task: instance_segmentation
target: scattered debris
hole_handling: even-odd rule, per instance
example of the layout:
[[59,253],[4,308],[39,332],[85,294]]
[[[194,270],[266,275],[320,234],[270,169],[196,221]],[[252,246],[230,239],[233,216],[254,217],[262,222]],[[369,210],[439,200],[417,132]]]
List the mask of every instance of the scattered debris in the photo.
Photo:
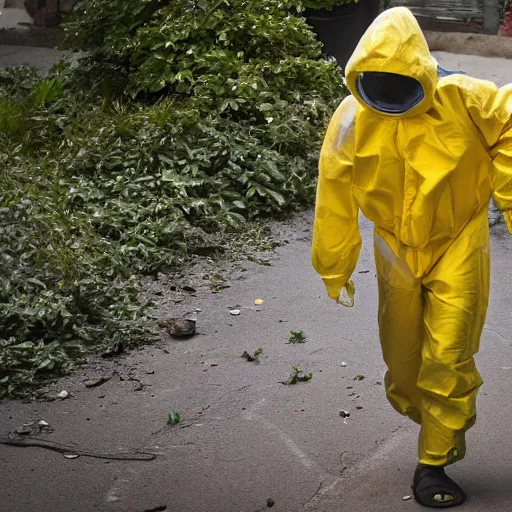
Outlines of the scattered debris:
[[258,348],[254,353],[255,354],[251,355],[246,351],[245,350],[241,357],[247,359],[248,362],[254,362],[258,364],[260,363],[259,356],[263,353],[263,349],[262,348]]
[[209,361],[203,361],[199,364],[201,364],[205,366],[203,369],[204,372],[208,371],[209,368],[214,368],[218,367],[218,363],[213,362]]
[[85,387],[90,388],[98,387],[107,382],[112,378],[112,375],[108,376],[102,376],[98,378],[94,379],[89,379],[84,382],[85,386]]
[[120,354],[124,352],[124,345],[122,341],[121,341],[112,346],[110,349],[100,355],[102,356],[100,357],[107,358],[113,357]]
[[16,429],[14,433],[19,436],[26,436],[52,433],[54,430],[49,424],[49,423],[43,420],[33,420],[26,423]]
[[226,249],[224,246],[216,244],[210,244],[206,245],[203,245],[193,248],[192,251],[194,255],[209,257],[215,256],[216,255],[225,253]]
[[196,293],[196,289],[193,286],[189,285],[185,285],[181,287],[182,290],[191,293]]
[[226,282],[224,278],[219,274],[212,274],[209,279],[210,281],[210,290],[214,293],[219,293],[221,290],[226,289],[230,287]]
[[25,425],[18,427],[15,431],[15,433],[18,435],[24,436],[25,435],[29,435],[32,433],[32,429],[29,427]]
[[[158,322],[158,326],[161,328],[166,328],[170,336],[174,338],[186,338],[191,337],[196,334],[196,326],[198,319],[198,313],[202,311],[197,307],[195,310],[187,313],[180,318],[172,318]],[[170,352],[164,350],[165,354]]]
[[287,344],[299,344],[306,343],[307,341],[307,337],[304,333],[303,331],[290,331],[290,335],[289,340]]
[[412,499],[412,496],[408,495],[407,495],[403,497],[403,501],[408,501]]
[[230,309],[230,314],[233,316],[239,316],[241,312],[240,309],[232,309],[231,311]]
[[279,323],[286,323],[289,321],[286,319],[281,319],[280,318]]
[[342,362],[341,365],[343,367],[347,367],[347,363],[346,362]]
[[156,373],[155,372],[154,370],[146,370],[146,374],[148,375],[152,375]]
[[346,418],[350,417],[350,413],[348,411],[344,410],[343,410],[341,412],[340,410],[340,415],[342,418]]
[[363,406],[356,406],[357,411],[358,410],[362,410],[363,408]]
[[60,399],[65,399],[69,397],[69,393],[65,390],[63,390],[56,396]]
[[299,382],[305,382],[311,380],[312,376],[311,372],[307,373],[302,369],[300,365],[294,365],[293,371],[287,381],[282,381],[279,383],[286,385],[293,385]]
[[256,299],[254,302],[255,305],[263,305],[264,301],[261,299]]
[[377,380],[376,385],[382,385],[382,382],[378,381]]
[[119,377],[120,377],[120,381],[133,381],[140,382],[141,380],[138,375],[131,370],[128,376],[120,374]]
[[192,321],[197,323],[198,319],[198,313],[200,313],[196,310],[192,311],[185,314],[183,316],[184,319]]
[[167,423],[170,425],[174,425],[178,424],[181,420],[181,416],[179,412],[175,411],[173,411],[168,415],[168,419]]
[[145,509],[144,512],[163,512],[167,510],[167,506],[166,505],[162,505],[154,508],[149,509]]
[[352,380],[361,381],[365,379],[366,378],[362,375],[358,375]]
[[194,336],[196,333],[196,321],[190,319],[184,318],[173,318],[167,321],[167,331],[171,337],[176,338],[188,338]]
[[357,273],[362,274],[366,274],[370,272],[369,270],[363,270],[365,271],[360,271]]
[[141,380],[137,378],[131,377],[127,380],[137,382],[137,385],[131,390],[134,392],[142,391],[147,385],[141,382]]
[[74,453],[65,453],[64,456],[67,459],[75,459],[79,458],[79,455]]
[[275,502],[272,498],[268,498],[267,502],[267,506],[268,508],[272,508],[275,504]]
[[247,258],[248,260],[263,266],[271,266],[271,263],[269,258],[264,258],[266,257],[260,258],[258,258],[254,256],[250,256]]
[[246,351],[244,351],[241,357],[246,359],[249,362],[253,362],[258,361],[257,358],[258,357],[252,356]]
[[30,428],[32,428],[32,433],[35,434],[50,434],[54,432],[53,426],[52,428],[49,424],[49,423],[43,420],[38,420],[40,421],[35,420],[32,425],[30,424],[26,424],[23,426]]

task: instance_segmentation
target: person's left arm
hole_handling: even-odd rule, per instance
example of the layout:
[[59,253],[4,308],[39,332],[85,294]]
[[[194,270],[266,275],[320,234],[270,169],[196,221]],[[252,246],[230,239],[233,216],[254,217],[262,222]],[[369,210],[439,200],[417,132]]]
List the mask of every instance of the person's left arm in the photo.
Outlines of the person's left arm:
[[483,136],[487,145],[488,152],[493,162],[490,179],[493,196],[496,205],[503,213],[510,233],[512,234],[512,83],[499,89],[494,83],[481,80],[472,80],[472,86],[464,89],[466,106],[473,121]]

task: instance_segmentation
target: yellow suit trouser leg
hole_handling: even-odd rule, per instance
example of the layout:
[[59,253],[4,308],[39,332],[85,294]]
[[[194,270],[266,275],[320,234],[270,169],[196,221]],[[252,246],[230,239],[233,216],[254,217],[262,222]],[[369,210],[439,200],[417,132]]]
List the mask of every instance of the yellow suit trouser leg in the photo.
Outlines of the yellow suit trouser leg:
[[[385,378],[386,391],[388,399],[394,408],[400,413],[408,416],[417,423],[421,423],[420,413],[422,397],[417,385],[417,381],[421,365],[421,353],[423,334],[421,284],[412,278],[409,289],[392,286],[380,271],[378,275],[379,295],[379,325],[380,337],[384,360],[388,368]],[[380,259],[379,253],[376,259]]]
[[465,431],[474,424],[476,416],[476,395],[482,382],[473,358],[478,349],[487,309],[490,275],[489,235],[486,215],[482,214],[473,219],[459,236],[434,263],[422,279],[413,276],[396,256],[384,255],[376,246],[376,258],[379,281],[379,318],[380,336],[384,358],[389,370],[386,376],[387,395],[394,408],[421,424],[419,444],[419,463],[439,466],[449,464],[463,458],[465,453]]
[[423,280],[424,294],[424,340],[422,350],[422,363],[417,383],[423,395],[421,428],[419,450],[420,462],[427,464],[444,465],[460,460],[465,454],[465,431],[474,424],[476,417],[476,396],[482,380],[475,366],[474,355],[478,352],[480,339],[485,320],[489,297],[490,271],[489,234],[487,215],[481,214],[471,221],[462,233],[450,246]]

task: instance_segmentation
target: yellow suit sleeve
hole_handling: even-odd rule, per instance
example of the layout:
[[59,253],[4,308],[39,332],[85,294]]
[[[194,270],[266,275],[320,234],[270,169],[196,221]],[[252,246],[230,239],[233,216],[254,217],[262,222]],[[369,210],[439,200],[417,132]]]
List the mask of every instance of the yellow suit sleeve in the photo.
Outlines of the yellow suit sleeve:
[[468,88],[466,92],[466,103],[470,116],[484,138],[494,165],[490,177],[491,187],[496,206],[503,212],[510,232],[512,234],[512,106],[512,83],[499,89],[494,83],[478,80],[474,80],[475,87]]
[[361,247],[361,238],[358,225],[358,208],[352,193],[352,180],[354,153],[355,119],[358,102],[350,95],[339,106],[329,124],[322,148],[320,157],[312,251],[312,260],[313,266],[325,283],[329,297],[346,305],[352,305],[340,301],[340,294],[345,286],[351,301],[353,297],[354,289],[350,279],[358,260]]
[[512,210],[511,210],[504,212],[504,217],[510,234],[512,234]]

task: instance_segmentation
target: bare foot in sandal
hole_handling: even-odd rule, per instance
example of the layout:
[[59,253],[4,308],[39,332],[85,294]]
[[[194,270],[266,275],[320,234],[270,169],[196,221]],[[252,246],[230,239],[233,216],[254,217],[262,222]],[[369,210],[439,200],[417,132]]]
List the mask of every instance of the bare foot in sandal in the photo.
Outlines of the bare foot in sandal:
[[448,508],[460,505],[465,501],[466,496],[463,490],[450,478],[446,474],[443,467],[428,466],[418,465],[414,476],[413,491],[415,499],[421,505],[431,508]]

